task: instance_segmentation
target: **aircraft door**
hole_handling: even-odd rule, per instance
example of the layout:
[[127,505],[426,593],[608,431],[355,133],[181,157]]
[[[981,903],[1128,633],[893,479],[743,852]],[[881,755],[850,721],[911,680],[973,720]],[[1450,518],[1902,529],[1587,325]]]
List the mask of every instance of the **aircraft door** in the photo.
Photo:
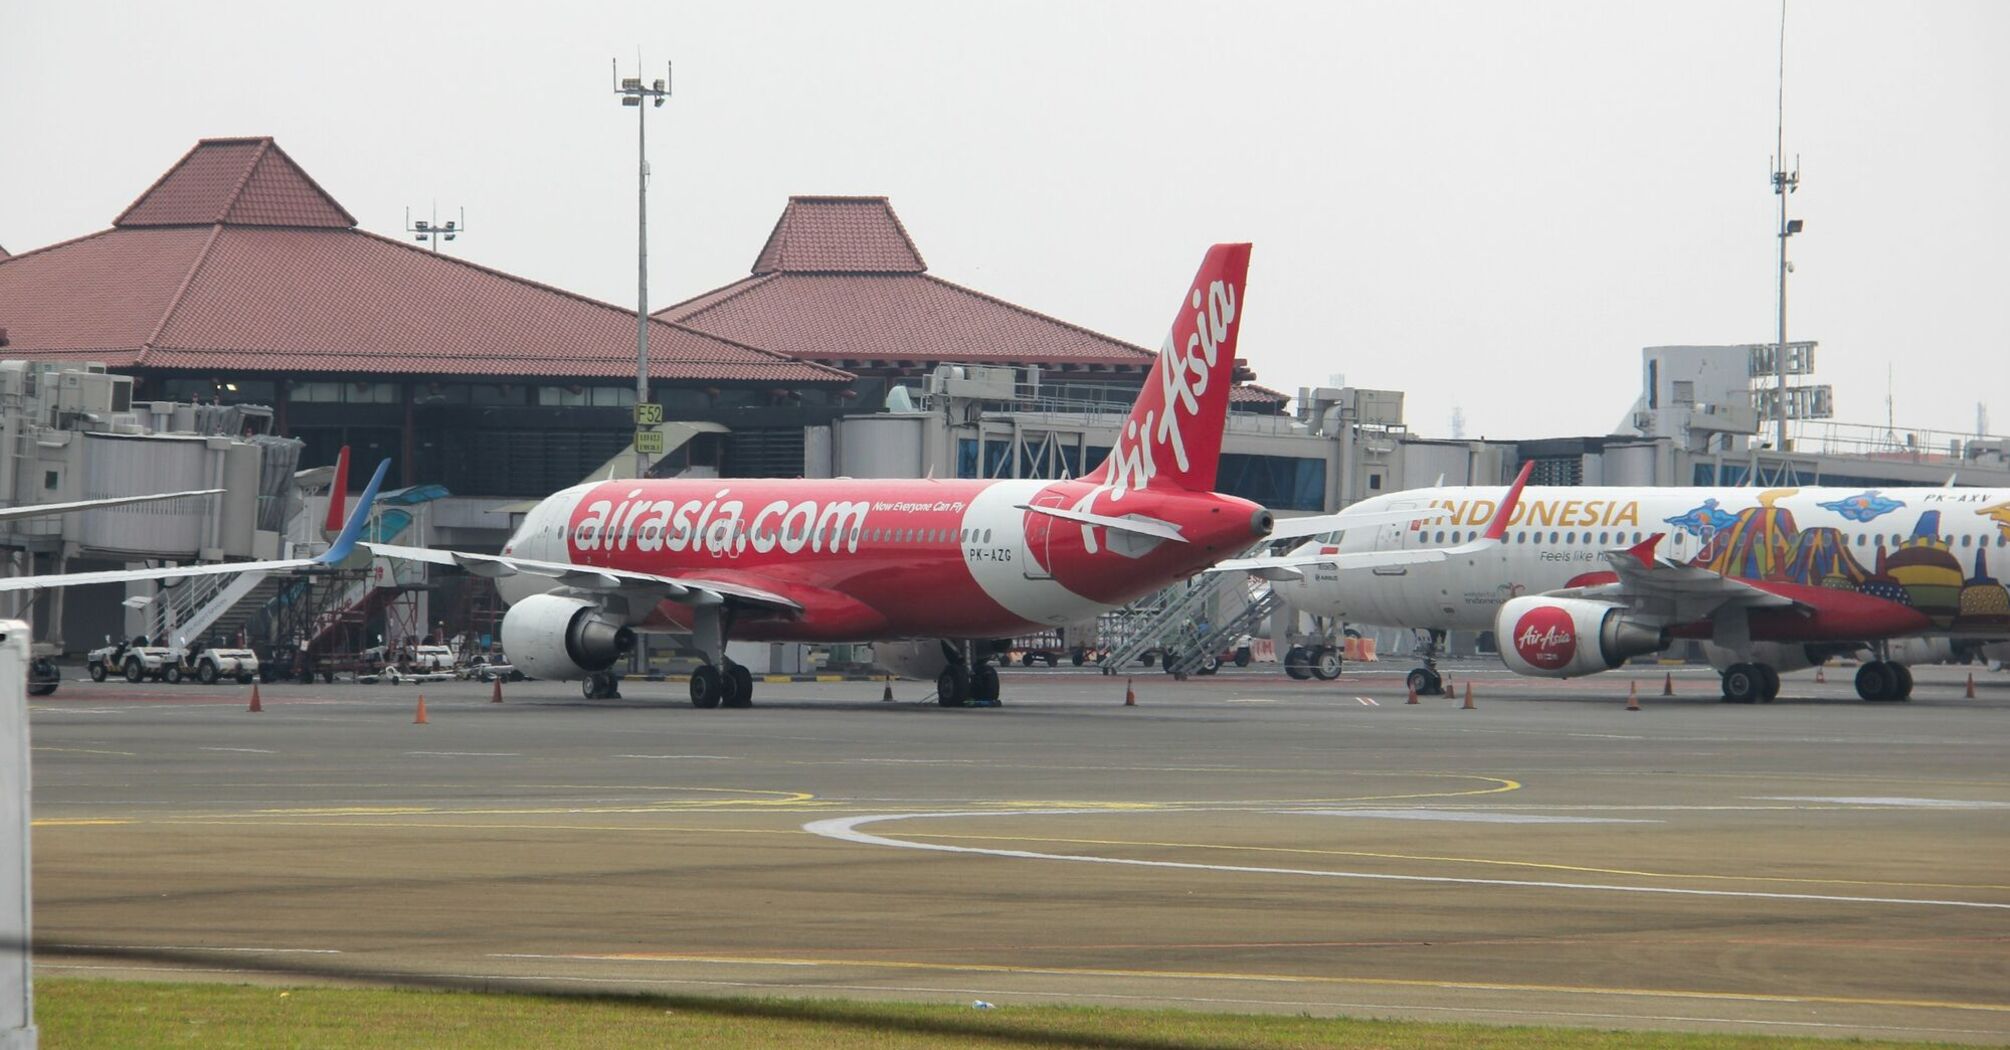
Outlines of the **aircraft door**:
[[[1417,541],[1413,538],[1411,521],[1389,521],[1380,526],[1376,532],[1375,549],[1379,551],[1400,550],[1406,546],[1417,546]],[[1408,567],[1399,566],[1377,566],[1372,569],[1373,574],[1381,576],[1403,576],[1408,574]],[[1396,501],[1387,508],[1392,512],[1420,510],[1424,507],[1418,500]]]
[[[1028,512],[1024,518],[1023,546],[1019,555],[1023,575],[1028,579],[1043,580],[1052,578],[1049,546],[1055,530],[1068,527],[1068,523],[1046,515]],[[1044,494],[1031,501],[1031,505],[1065,508],[1069,501],[1064,495]]]

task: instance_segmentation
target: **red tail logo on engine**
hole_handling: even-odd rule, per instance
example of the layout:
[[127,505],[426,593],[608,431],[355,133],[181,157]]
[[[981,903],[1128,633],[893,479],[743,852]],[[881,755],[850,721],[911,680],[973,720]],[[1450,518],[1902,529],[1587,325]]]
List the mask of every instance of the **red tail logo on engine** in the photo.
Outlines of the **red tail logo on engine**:
[[1566,610],[1550,606],[1538,606],[1525,613],[1515,625],[1512,642],[1520,658],[1534,668],[1553,670],[1566,666],[1574,659],[1577,642],[1572,618]]

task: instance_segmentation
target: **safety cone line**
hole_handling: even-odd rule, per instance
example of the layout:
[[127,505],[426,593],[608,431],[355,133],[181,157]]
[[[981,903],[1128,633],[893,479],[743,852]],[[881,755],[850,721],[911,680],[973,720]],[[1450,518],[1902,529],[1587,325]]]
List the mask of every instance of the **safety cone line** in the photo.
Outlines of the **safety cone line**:
[[1463,710],[1475,710],[1473,688],[1472,683],[1468,681],[1465,686]]
[[258,683],[254,682],[252,688],[247,711],[254,713],[263,712]]
[[1816,670],[1815,682],[1818,684],[1824,684],[1826,680],[1824,668],[1818,666]]
[[417,701],[417,707],[414,720],[414,724],[429,724],[425,700],[423,694],[419,694]]
[[1966,699],[1975,699],[1977,696],[1974,676],[1971,671],[1967,677],[1965,696]]
[[888,676],[885,681],[883,692],[881,699],[882,702],[892,702],[895,700],[891,686],[892,677]]
[[1673,687],[1672,676],[1672,672],[1665,674],[1663,696],[1671,696],[1675,695]]
[[1405,703],[1409,705],[1415,705],[1420,703],[1418,693],[1415,687],[1411,686],[1408,690],[1407,698]]
[[1124,706],[1136,707],[1136,702],[1132,679],[1127,678]]
[[492,695],[489,702],[498,704],[503,702],[502,687],[502,679],[498,675],[493,681]]
[[1626,707],[1627,711],[1637,711],[1641,709],[1639,701],[1637,681],[1630,683],[1629,694]]

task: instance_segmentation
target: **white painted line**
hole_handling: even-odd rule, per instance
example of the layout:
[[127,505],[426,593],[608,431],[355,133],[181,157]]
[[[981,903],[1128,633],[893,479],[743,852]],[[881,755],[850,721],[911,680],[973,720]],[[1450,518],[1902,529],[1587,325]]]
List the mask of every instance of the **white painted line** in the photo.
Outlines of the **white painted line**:
[[329,949],[259,947],[191,946],[164,945],[114,945],[56,944],[38,947],[47,950],[60,950],[84,952],[99,951],[165,951],[220,952],[266,954],[342,954],[341,950]]
[[1316,815],[1408,820],[1519,824],[1645,824],[1666,823],[1659,820],[1616,818],[1552,816],[1491,811],[1411,809],[1314,809],[1271,811],[1284,814],[1302,813]]
[[1991,810],[2010,809],[2010,802],[1938,799],[1901,797],[1847,797],[1799,796],[1762,796],[1755,799],[1761,801],[1785,801],[1816,802],[1845,805],[1900,808],[1965,810]]
[[1225,702],[1232,703],[1276,703],[1275,699],[1271,698],[1231,698]]
[[1364,696],[1356,696],[1355,699],[1364,706],[1380,706],[1378,702],[1372,698]]
[[613,757],[625,759],[668,760],[696,759],[703,760],[728,760],[731,756],[699,754],[671,754],[657,755],[635,754],[620,754]]
[[405,753],[408,756],[447,757],[520,757],[520,753],[457,752],[443,751],[410,751]]
[[263,754],[276,754],[276,751],[266,749],[219,747],[202,747],[198,749],[203,751]]
[[813,821],[802,826],[809,833],[846,842],[906,849],[1027,859],[1231,873],[1537,889],[1810,902],[1939,907],[2010,911],[2010,903],[1701,889],[1691,888],[1412,875],[1321,869],[1305,869],[1148,860],[1000,849],[892,839],[856,830],[862,825],[886,821],[1007,816],[1066,815],[1108,815],[1108,810],[1050,809],[1000,812],[974,811],[866,815]]

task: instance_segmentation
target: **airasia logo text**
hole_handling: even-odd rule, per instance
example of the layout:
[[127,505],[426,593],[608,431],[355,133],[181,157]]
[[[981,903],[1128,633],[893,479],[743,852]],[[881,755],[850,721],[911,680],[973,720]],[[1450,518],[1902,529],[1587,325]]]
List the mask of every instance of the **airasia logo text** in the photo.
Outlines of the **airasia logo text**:
[[1523,615],[1516,624],[1511,641],[1521,659],[1533,667],[1546,670],[1557,670],[1571,663],[1575,657],[1577,642],[1574,621],[1565,610],[1552,606],[1538,606]]

